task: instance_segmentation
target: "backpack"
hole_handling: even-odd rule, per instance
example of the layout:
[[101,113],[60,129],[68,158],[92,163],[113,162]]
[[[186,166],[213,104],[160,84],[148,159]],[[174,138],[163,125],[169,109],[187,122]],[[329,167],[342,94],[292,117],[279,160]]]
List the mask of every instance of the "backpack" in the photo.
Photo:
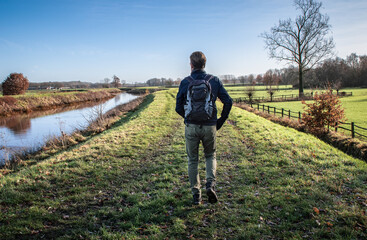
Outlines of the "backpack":
[[184,106],[185,114],[185,118],[190,121],[194,121],[199,122],[205,121],[211,119],[213,114],[213,99],[211,90],[211,86],[209,82],[213,76],[209,75],[205,75],[204,79],[195,79],[189,76],[189,83],[187,92],[186,103]]

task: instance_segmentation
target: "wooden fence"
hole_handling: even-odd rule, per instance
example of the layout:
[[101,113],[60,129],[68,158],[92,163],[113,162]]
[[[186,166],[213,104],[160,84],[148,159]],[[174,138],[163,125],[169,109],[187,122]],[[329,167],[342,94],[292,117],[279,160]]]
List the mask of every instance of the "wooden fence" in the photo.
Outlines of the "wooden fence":
[[[299,112],[291,111],[290,109],[278,108],[258,103],[251,103],[249,104],[253,109],[257,109],[259,111],[267,112],[268,114],[272,114],[275,116],[279,116],[283,118],[285,117],[297,119],[300,121],[302,120],[302,114],[299,110]],[[356,125],[355,122],[339,122],[335,130],[337,132],[339,128],[351,133],[352,138],[358,137],[367,139],[367,132],[367,128],[360,126]],[[365,131],[366,133],[362,133],[362,131]]]
[[[288,94],[290,95],[285,95],[273,96],[272,98],[264,97],[265,96],[260,97],[256,97],[252,98],[252,102],[258,102],[256,103],[265,102],[276,102],[293,101],[297,101],[302,100],[300,99],[298,94]],[[241,98],[236,98],[233,100],[237,103],[244,102],[249,103],[250,101],[251,100],[247,97],[239,97]],[[314,94],[310,93],[305,93],[303,98],[301,99],[306,100],[312,100],[314,96]],[[337,95],[341,97],[348,96],[352,96],[352,92],[342,92],[338,94]]]

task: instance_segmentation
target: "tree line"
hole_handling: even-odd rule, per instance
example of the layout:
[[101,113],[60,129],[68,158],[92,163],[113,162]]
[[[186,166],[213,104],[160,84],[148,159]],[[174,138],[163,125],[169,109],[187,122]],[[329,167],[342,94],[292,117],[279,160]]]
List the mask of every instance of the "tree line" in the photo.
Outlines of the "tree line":
[[[303,77],[304,81],[304,86],[307,88],[322,88],[329,85],[336,88],[357,87],[367,87],[367,55],[357,55],[356,53],[352,53],[344,59],[339,57],[330,58],[325,60],[312,69],[305,72]],[[298,66],[290,66],[282,69],[268,69],[265,73],[244,75],[236,77],[237,76],[231,74],[221,75],[219,77],[224,84],[229,85],[265,85],[270,87],[280,85],[291,85],[297,89],[299,86],[299,70]],[[175,81],[170,78],[153,78],[146,81],[146,86],[179,86],[181,79],[177,78]]]

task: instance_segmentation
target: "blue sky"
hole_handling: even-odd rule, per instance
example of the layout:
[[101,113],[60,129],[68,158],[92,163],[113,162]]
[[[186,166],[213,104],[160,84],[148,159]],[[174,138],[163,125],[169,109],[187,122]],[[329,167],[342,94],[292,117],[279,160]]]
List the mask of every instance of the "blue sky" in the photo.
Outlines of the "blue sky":
[[[233,74],[237,76],[241,75],[263,73],[268,69],[285,67],[286,63],[269,60],[263,41],[259,36],[262,32],[267,31],[281,19],[293,18],[298,14],[294,9],[292,0],[139,0],[0,0],[0,82],[13,72],[21,72],[32,82],[55,81],[83,81],[98,82],[107,77],[111,78],[114,74],[129,82],[144,82],[152,77],[181,78],[190,73],[189,56],[193,51],[200,50],[207,55],[207,71],[215,75]],[[329,15],[336,47],[336,54],[343,58],[353,52],[362,55],[367,54],[367,1],[324,0],[322,12]]]

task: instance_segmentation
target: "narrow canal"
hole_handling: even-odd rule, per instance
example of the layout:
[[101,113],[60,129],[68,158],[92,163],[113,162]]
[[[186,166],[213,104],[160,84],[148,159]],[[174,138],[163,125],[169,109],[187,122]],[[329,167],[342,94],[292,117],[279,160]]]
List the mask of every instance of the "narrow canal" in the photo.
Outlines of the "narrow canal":
[[86,128],[91,118],[95,117],[95,113],[96,109],[104,111],[104,113],[122,104],[127,103],[138,97],[131,94],[125,93],[121,93],[111,99],[102,102],[86,103],[47,111],[33,112],[31,114],[23,115],[19,115],[8,117],[0,118],[0,165],[4,164],[14,153],[37,149],[44,145],[50,138],[61,136],[62,133],[69,134],[76,130],[80,130]]

